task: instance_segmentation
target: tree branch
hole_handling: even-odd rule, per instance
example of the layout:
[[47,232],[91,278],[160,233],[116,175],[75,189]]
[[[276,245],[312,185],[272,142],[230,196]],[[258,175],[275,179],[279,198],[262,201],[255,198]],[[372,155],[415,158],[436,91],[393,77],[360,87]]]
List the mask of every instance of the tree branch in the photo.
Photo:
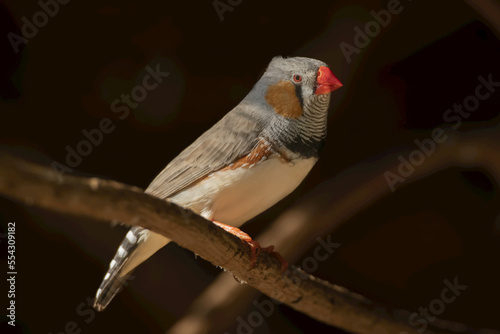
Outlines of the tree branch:
[[[318,236],[333,232],[357,213],[372,205],[382,198],[390,194],[390,189],[383,175],[386,170],[396,173],[400,162],[396,157],[400,155],[407,157],[411,151],[411,147],[405,150],[397,151],[391,155],[379,160],[376,166],[372,162],[351,167],[333,178],[324,182],[303,199],[278,217],[257,239],[264,244],[273,243],[286,259],[293,263],[313,243]],[[397,187],[399,189],[445,169],[456,166],[466,168],[472,166],[483,168],[500,186],[500,152],[497,148],[497,144],[500,140],[500,127],[463,134],[450,134],[450,139],[425,160],[405,182]],[[167,334],[204,333],[221,333],[226,319],[235,319],[238,314],[242,314],[251,302],[257,298],[257,294],[243,285],[235,285],[227,275],[220,275],[193,303],[187,313],[169,330]],[[454,325],[443,321],[430,324],[450,329]],[[214,295],[225,296],[225,298],[213,298]],[[456,332],[465,333],[470,332],[465,329]],[[465,153],[472,150],[473,154]]]
[[[309,275],[298,268],[291,268],[285,274],[281,273],[278,261],[263,251],[258,255],[256,268],[250,270],[250,249],[247,244],[191,211],[143,193],[141,189],[111,181],[67,175],[62,177],[55,170],[21,160],[0,152],[0,194],[29,206],[35,206],[65,214],[82,216],[101,221],[117,221],[130,226],[141,226],[152,230],[165,236],[209,261],[214,265],[224,267],[240,280],[245,282],[269,296],[324,323],[358,333],[417,333],[407,322],[409,312],[389,309],[352,292]],[[434,333],[457,333],[452,330],[439,330]]]

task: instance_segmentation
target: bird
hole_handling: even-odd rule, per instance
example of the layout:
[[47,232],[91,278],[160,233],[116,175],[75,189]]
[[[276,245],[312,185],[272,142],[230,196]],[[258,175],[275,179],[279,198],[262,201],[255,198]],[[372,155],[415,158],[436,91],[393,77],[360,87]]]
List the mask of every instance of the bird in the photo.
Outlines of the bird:
[[[145,193],[187,208],[256,246],[248,235],[237,228],[244,223],[271,207],[296,189],[318,160],[320,151],[324,144],[327,132],[327,117],[331,92],[343,86],[325,62],[312,58],[275,56],[271,61],[261,77],[242,101],[170,162],[154,179],[145,191]],[[94,299],[93,308],[102,312],[121,289],[133,270],[169,242],[168,238],[142,227],[131,227],[112,260]]]

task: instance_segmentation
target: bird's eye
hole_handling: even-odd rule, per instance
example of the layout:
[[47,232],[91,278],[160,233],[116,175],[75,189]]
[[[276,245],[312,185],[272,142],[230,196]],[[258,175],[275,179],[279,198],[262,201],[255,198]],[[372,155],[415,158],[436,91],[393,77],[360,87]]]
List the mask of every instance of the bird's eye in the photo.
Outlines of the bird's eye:
[[294,74],[296,75],[293,75],[293,81],[297,83],[301,82],[302,80],[302,76],[298,74]]

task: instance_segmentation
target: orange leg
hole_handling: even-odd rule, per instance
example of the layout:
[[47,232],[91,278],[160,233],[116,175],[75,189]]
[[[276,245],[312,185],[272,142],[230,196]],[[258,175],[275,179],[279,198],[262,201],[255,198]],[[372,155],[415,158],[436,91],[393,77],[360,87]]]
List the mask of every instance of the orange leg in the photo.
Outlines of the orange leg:
[[264,251],[268,253],[280,261],[282,271],[285,271],[288,265],[287,261],[278,253],[274,251],[274,246],[264,247],[266,248],[261,248],[260,244],[256,241],[252,240],[252,238],[246,233],[240,230],[239,228],[221,223],[216,221],[212,221],[213,223],[222,228],[226,231],[236,236],[247,243],[250,247],[251,251],[251,265],[250,269],[255,268],[256,258],[260,251]]

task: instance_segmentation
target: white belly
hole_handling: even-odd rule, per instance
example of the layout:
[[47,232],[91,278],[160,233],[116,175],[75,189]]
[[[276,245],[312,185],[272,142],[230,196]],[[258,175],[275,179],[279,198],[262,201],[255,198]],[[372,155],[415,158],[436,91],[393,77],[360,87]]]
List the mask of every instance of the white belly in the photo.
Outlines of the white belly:
[[191,209],[208,219],[234,226],[239,226],[275,204],[294,190],[302,181],[314,165],[317,159],[298,160],[293,163],[284,163],[276,157],[268,157],[270,158],[250,168],[241,168],[233,170],[218,172],[190,188],[174,196],[170,200],[180,205]]

